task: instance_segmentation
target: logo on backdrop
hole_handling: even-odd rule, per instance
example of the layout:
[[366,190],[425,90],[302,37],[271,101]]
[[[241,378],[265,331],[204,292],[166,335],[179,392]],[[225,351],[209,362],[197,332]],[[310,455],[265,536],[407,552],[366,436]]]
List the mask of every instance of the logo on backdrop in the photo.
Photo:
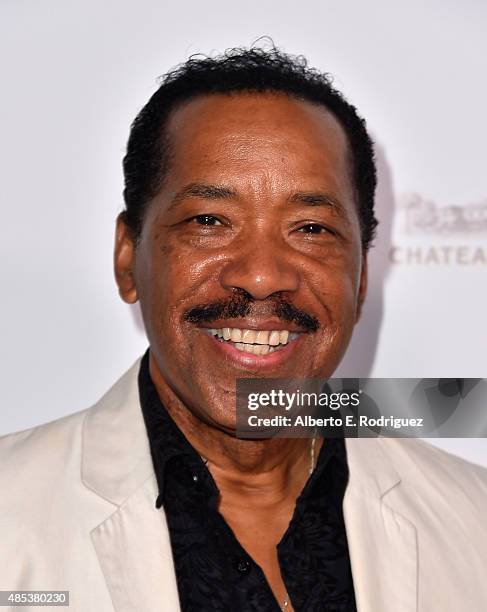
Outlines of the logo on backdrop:
[[487,266],[487,199],[461,206],[457,205],[440,205],[417,194],[413,193],[402,196],[399,201],[396,220],[396,240],[390,250],[389,257],[392,264],[401,265],[418,265],[433,266],[437,265],[476,266]]

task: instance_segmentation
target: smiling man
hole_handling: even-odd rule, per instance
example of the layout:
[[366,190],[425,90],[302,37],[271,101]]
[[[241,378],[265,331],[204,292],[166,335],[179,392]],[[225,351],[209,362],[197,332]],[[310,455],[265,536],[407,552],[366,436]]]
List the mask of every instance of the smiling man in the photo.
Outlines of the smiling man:
[[374,216],[375,168],[372,145],[363,121],[324,75],[277,51],[236,50],[214,59],[192,59],[166,77],[133,123],[124,164],[126,208],[116,221],[115,272],[121,298],[129,303],[140,302],[150,349],[95,407],[32,430],[7,436],[0,443],[3,489],[11,492],[2,503],[1,589],[69,589],[71,609],[78,611],[332,611],[389,612],[485,610],[487,599],[483,578],[487,531],[479,515],[486,507],[486,472],[415,441],[278,438],[247,440],[236,437],[236,380],[240,378],[326,378],[332,375],[344,354],[361,311],[367,285],[367,255],[377,223]]

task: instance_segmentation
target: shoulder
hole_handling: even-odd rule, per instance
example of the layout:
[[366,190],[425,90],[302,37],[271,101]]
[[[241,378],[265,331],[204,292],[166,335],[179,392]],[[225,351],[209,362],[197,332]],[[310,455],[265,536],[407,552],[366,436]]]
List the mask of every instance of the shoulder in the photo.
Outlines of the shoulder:
[[[106,423],[116,420],[119,406],[127,396],[136,394],[137,382],[137,375],[140,359],[121,377],[95,405],[80,411],[41,425],[6,435],[0,437],[0,490],[10,492],[5,496],[0,496],[10,509],[15,505],[15,500],[23,500],[27,494],[35,499],[36,491],[45,497],[51,487],[59,486],[63,482],[80,482],[80,462],[82,453],[84,430],[88,427],[100,433]],[[0,499],[0,510],[3,503]]]
[[477,485],[481,488],[487,486],[487,469],[443,450],[424,440],[418,439],[383,439],[382,443],[393,464],[399,468],[406,478],[432,480],[447,482],[452,485],[466,483]]
[[51,464],[59,462],[60,458],[72,452],[80,435],[84,419],[90,408],[41,425],[0,437],[0,462],[2,469],[0,476],[0,484],[3,478],[8,477],[9,470],[16,470],[16,480],[24,481],[35,474],[41,466],[44,470]]
[[[0,440],[0,491],[0,536],[2,543],[0,554],[0,572],[14,585],[19,585],[32,572],[38,571],[30,564],[29,558],[38,558],[41,549],[46,561],[64,538],[60,535],[77,517],[81,489],[80,482],[81,433],[84,420],[88,411],[84,410],[49,423],[4,436]],[[26,540],[25,533],[30,534]]]
[[412,507],[419,508],[428,505],[438,511],[443,511],[445,516],[452,514],[468,517],[480,523],[485,522],[482,518],[487,512],[487,469],[440,449],[425,441],[416,439],[381,439],[381,444],[389,460],[401,479],[400,491]]

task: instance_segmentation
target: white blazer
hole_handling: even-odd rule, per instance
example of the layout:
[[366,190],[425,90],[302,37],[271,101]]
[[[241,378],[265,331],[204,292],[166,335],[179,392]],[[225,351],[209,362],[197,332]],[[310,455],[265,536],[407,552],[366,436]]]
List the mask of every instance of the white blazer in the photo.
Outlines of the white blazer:
[[[180,610],[169,536],[163,509],[155,509],[157,487],[138,395],[137,381],[138,361],[94,407],[35,428],[0,437],[0,590],[70,590],[70,608],[54,608],[74,612],[176,612]],[[372,439],[346,441],[350,473],[350,479],[343,504],[358,612],[487,612],[487,471],[416,440]]]

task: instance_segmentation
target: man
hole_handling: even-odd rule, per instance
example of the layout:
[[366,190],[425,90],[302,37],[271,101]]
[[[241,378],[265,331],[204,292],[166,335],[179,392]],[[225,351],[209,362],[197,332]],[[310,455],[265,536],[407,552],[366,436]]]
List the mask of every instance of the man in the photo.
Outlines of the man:
[[128,303],[140,302],[150,349],[92,409],[1,439],[0,588],[6,590],[70,590],[70,608],[77,611],[298,611],[423,612],[484,611],[487,607],[485,580],[487,472],[416,441],[287,439],[244,440],[236,437],[235,381],[239,378],[329,378],[344,354],[365,298],[368,254],[376,224],[374,213],[375,168],[371,141],[358,114],[331,85],[327,77],[277,51],[236,50],[216,59],[192,59],[167,77],[133,123],[124,164],[126,209],[116,221],[115,272],[121,297]]

